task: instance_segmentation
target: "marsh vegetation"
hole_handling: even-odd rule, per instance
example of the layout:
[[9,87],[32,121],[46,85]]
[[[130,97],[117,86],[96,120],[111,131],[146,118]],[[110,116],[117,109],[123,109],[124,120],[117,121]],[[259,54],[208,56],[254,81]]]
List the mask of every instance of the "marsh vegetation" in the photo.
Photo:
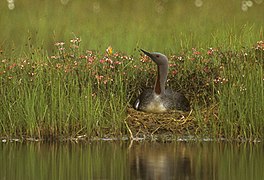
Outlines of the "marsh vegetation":
[[[264,118],[264,75],[263,71],[264,61],[263,20],[263,3],[254,3],[245,13],[241,8],[241,4],[234,1],[206,2],[200,7],[195,6],[194,2],[152,1],[137,2],[133,1],[94,1],[89,3],[82,1],[68,1],[63,5],[58,1],[42,1],[37,3],[29,1],[15,1],[15,9],[9,10],[4,2],[0,4],[1,13],[0,48],[0,94],[1,98],[0,111],[0,136],[25,138],[30,137],[45,139],[106,137],[143,136],[166,134],[171,136],[194,135],[200,137],[252,140],[263,138]],[[131,103],[143,88],[153,86],[156,71],[156,67],[149,59],[139,52],[139,48],[161,52],[167,55],[170,61],[169,73],[167,85],[176,90],[185,94],[192,101],[192,111],[188,113],[148,114],[135,111],[131,108]]]

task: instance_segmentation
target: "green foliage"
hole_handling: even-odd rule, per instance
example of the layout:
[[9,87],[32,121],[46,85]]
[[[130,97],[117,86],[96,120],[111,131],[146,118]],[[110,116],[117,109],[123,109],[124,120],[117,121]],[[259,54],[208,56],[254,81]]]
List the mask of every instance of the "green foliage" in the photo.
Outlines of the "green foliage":
[[[264,111],[263,103],[264,97],[264,84],[263,63],[263,59],[259,59],[256,53],[261,49],[255,48],[255,53],[251,51],[242,52],[242,54],[238,54],[236,59],[235,56],[231,56],[227,57],[228,66],[224,69],[223,74],[228,78],[228,82],[220,88],[219,103],[219,118],[221,122],[221,126],[220,128],[225,136],[231,138],[238,138],[254,140],[254,138],[263,136],[263,128],[264,123],[263,119]],[[262,54],[263,52],[263,41],[262,43]]]

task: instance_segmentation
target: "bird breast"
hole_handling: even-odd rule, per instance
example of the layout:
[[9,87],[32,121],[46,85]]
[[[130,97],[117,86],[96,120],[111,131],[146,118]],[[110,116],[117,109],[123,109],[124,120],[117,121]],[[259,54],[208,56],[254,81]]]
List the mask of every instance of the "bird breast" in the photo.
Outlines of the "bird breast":
[[149,103],[146,107],[145,111],[147,112],[160,113],[165,112],[167,110],[163,103],[161,98],[160,95],[157,95],[155,94],[153,99]]

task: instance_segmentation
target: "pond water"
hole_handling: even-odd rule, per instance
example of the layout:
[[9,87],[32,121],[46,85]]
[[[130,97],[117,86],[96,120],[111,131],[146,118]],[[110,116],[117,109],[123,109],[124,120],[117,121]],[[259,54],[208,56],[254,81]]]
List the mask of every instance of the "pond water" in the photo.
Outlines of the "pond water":
[[10,143],[11,142],[0,143],[0,180],[21,179],[50,179],[62,180],[71,179],[145,179],[158,179],[162,180],[177,179],[186,179],[190,180],[195,179],[222,179],[226,180],[231,179],[249,180],[264,179],[264,147],[262,143],[250,144],[243,143],[239,144],[223,142],[172,142],[168,143],[146,142],[135,142],[113,141],[115,142],[95,141],[97,142],[83,143]]

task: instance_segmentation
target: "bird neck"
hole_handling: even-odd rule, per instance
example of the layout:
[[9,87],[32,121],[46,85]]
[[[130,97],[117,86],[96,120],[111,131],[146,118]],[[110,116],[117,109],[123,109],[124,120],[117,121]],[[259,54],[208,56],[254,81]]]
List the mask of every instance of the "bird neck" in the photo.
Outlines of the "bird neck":
[[159,65],[157,66],[158,70],[158,75],[155,83],[154,92],[159,95],[161,95],[165,94],[165,85],[167,77],[168,69],[168,65],[166,64],[162,65]]

